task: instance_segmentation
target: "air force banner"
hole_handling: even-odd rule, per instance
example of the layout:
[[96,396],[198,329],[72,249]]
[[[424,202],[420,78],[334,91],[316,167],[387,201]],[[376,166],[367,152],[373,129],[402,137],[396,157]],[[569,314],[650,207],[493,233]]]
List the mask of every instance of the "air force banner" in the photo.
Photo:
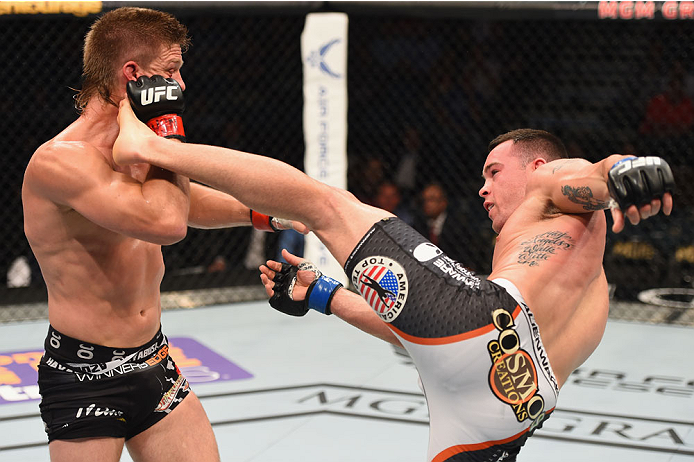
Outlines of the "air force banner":
[[[343,189],[347,188],[347,157],[346,153],[347,131],[347,46],[348,16],[342,13],[309,13],[306,18],[305,26],[301,38],[301,49],[303,64],[304,109],[303,120],[305,143],[305,171],[309,176],[329,185]],[[312,232],[306,238],[305,257],[317,265],[325,274],[337,279],[344,284],[348,282],[342,268]]]

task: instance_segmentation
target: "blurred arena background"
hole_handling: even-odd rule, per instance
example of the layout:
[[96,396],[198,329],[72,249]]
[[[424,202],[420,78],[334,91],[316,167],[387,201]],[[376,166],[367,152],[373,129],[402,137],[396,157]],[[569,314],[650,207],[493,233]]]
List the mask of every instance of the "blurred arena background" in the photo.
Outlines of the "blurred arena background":
[[[609,232],[604,264],[612,289],[611,317],[638,321],[694,325],[694,210],[692,202],[694,182],[694,41],[691,2],[327,2],[0,2],[1,112],[0,160],[2,175],[0,221],[0,268],[3,278],[0,290],[0,322],[46,318],[46,290],[23,232],[21,189],[23,172],[33,151],[77,117],[71,96],[80,85],[82,39],[97,14],[122,5],[139,5],[170,11],[188,26],[194,43],[184,57],[183,77],[187,83],[185,129],[190,141],[219,145],[275,157],[303,169],[301,36],[307,12],[338,11],[349,14],[348,77],[348,188],[362,200],[383,206],[401,196],[397,213],[418,223],[426,206],[447,204],[448,217],[438,246],[482,275],[489,272],[495,238],[478,194],[487,143],[501,132],[523,127],[546,129],[560,136],[573,156],[595,161],[613,153],[662,156],[672,164],[678,185],[672,217],[655,219],[616,235]],[[257,234],[247,227],[212,231],[190,229],[186,240],[163,249],[167,270],[163,283],[164,308],[190,307],[265,298],[256,266],[277,255],[279,235]],[[426,187],[438,183],[442,190]]]

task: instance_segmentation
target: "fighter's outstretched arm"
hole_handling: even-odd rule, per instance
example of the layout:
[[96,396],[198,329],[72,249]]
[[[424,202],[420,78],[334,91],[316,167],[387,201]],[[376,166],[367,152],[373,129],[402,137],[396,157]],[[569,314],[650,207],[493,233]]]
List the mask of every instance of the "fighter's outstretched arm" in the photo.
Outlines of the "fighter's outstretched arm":
[[230,194],[247,206],[266,214],[298,221],[308,225],[342,265],[351,251],[362,237],[375,222],[392,214],[362,203],[349,193],[326,185],[309,177],[294,167],[275,159],[214,146],[177,143],[157,136],[134,116],[128,100],[121,101],[119,116],[120,133],[114,145],[113,158],[117,164],[149,163],[178,173]]
[[249,225],[251,224],[249,208],[233,197],[229,195],[204,185],[191,182],[190,186],[191,196],[190,207],[188,219],[189,226],[202,229],[210,229]]
[[[230,195],[201,184],[190,182],[190,206],[188,218],[188,225],[195,228],[206,229],[212,229],[252,225],[251,218],[251,209]],[[273,220],[273,224],[279,229],[293,229],[303,234],[307,234],[310,230],[300,222],[285,220]]]
[[583,213],[610,208],[614,222],[612,231],[619,232],[625,227],[625,217],[633,224],[658,214],[662,208],[664,215],[670,215],[673,205],[671,192],[674,187],[674,181],[668,165],[662,159],[651,157],[638,159],[632,156],[612,155],[595,164],[582,159],[563,159],[544,164],[537,168],[528,184],[528,193],[535,193],[547,198],[562,213]]
[[[332,296],[328,297],[327,306],[321,306],[322,310],[329,309],[328,313],[334,314],[341,319],[367,333],[397,346],[403,346],[388,326],[373,310],[370,306],[360,295],[343,288],[336,288]],[[303,315],[309,310],[303,306],[310,284],[316,280],[316,274],[311,270],[305,269],[300,265],[307,261],[282,249],[282,255],[288,263],[296,268],[296,280],[292,286],[290,295],[286,292],[275,294],[276,283],[275,279],[282,268],[282,264],[275,261],[269,261],[260,267],[261,275],[261,280],[265,286],[266,292],[272,303],[287,304],[298,305],[293,315]],[[283,281],[285,286],[290,281]]]

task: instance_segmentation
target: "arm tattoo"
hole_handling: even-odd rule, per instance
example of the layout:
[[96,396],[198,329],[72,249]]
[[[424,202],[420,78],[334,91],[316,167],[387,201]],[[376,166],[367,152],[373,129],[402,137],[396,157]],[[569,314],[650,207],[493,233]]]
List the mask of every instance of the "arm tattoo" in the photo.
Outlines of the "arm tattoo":
[[572,202],[583,205],[584,210],[591,211],[603,210],[604,209],[609,208],[609,203],[595,198],[591,189],[587,186],[575,188],[567,185],[561,187],[562,194]]
[[521,250],[518,257],[518,263],[525,264],[532,267],[537,266],[542,262],[547,260],[559,250],[567,250],[575,246],[575,242],[567,233],[558,231],[550,231],[539,234],[528,240],[521,242]]

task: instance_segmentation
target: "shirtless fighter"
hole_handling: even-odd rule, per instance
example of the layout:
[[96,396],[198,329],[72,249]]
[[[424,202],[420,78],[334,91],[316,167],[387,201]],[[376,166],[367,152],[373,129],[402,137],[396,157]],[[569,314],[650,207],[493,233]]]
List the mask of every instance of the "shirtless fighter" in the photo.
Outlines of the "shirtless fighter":
[[[226,191],[253,208],[305,222],[344,267],[348,277],[368,303],[292,255],[284,253],[289,262],[310,272],[269,261],[262,277],[274,307],[289,314],[302,315],[309,309],[335,314],[367,332],[405,347],[412,357],[420,375],[430,412],[430,437],[428,455],[430,461],[491,461],[514,460],[525,440],[553,411],[559,390],[571,372],[593,352],[602,337],[608,313],[608,290],[602,263],[606,232],[605,212],[614,198],[621,209],[612,209],[615,233],[625,226],[625,215],[633,224],[662,212],[671,214],[674,183],[669,166],[661,158],[631,158],[616,154],[594,164],[581,159],[567,159],[563,144],[551,134],[536,130],[516,130],[494,139],[482,172],[485,181],[480,193],[498,236],[491,275],[482,281],[391,214],[364,204],[343,190],[331,188],[276,160],[211,146],[178,145],[153,136],[134,116],[128,104],[122,103],[119,118],[121,132],[114,146],[114,160],[123,165],[147,161]],[[373,290],[373,280],[385,291]]]
[[[148,9],[123,7],[106,13],[91,26],[84,46],[84,84],[75,101],[81,113],[77,120],[35,151],[26,169],[22,192],[25,232],[47,285],[50,327],[39,369],[40,408],[48,436],[51,461],[119,461],[125,441],[134,461],[219,461],[216,442],[204,409],[169,356],[167,340],[160,328],[160,284],[165,270],[160,246],[174,243],[186,237],[187,226],[211,228],[251,224],[251,219],[265,230],[289,224],[253,212],[231,196],[197,184],[167,170],[142,163],[120,167],[113,162],[112,147],[120,128],[117,123],[118,102],[125,98],[128,82],[141,116],[160,137],[185,138],[180,114],[183,110],[182,53],[189,42],[186,28],[169,14]],[[173,146],[181,141],[167,140]]]

